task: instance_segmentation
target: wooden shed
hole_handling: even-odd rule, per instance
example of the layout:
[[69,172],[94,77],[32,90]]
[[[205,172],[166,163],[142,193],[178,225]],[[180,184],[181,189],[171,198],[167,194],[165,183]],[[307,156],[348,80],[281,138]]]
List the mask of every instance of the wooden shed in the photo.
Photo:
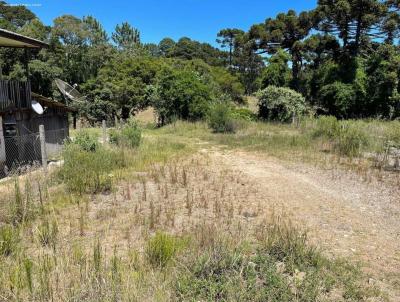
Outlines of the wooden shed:
[[[44,125],[46,136],[46,150],[50,155],[58,149],[69,135],[69,128],[68,113],[75,111],[61,103],[42,96],[31,91],[31,86],[29,81],[17,81],[5,80],[0,78],[0,175],[4,175],[11,169],[17,166],[40,162],[41,157],[41,153],[39,137],[39,125]],[[38,48],[47,47],[47,44],[37,40],[8,31],[0,29],[0,47],[24,48],[26,52],[31,48]]]

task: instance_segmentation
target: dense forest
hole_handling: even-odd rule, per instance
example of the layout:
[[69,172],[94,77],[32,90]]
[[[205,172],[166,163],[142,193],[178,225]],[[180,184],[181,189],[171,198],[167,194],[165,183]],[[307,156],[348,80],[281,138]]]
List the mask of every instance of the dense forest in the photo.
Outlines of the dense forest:
[[[157,44],[141,43],[141,32],[126,22],[117,25],[110,37],[95,16],[79,18],[69,15],[58,16],[51,26],[44,25],[33,12],[22,6],[9,6],[4,2],[0,2],[0,27],[48,42],[51,48],[30,53],[29,69],[33,90],[46,96],[58,97],[51,81],[56,77],[77,85],[86,96],[85,100],[76,104],[82,115],[92,121],[118,116],[124,118],[150,105],[154,106],[161,125],[175,118],[194,120],[204,117],[211,103],[223,101],[241,103],[245,94],[249,95],[270,86],[285,87],[302,94],[313,113],[333,115],[339,118],[364,118],[369,117],[391,119],[400,118],[399,78],[400,74],[400,49],[398,45],[400,30],[400,0],[319,0],[316,9],[298,13],[291,10],[267,19],[262,24],[254,24],[248,31],[232,28],[219,30],[216,37],[220,48],[184,37],[176,41],[166,37]],[[0,64],[3,77],[10,79],[25,79],[23,50],[1,49]]]

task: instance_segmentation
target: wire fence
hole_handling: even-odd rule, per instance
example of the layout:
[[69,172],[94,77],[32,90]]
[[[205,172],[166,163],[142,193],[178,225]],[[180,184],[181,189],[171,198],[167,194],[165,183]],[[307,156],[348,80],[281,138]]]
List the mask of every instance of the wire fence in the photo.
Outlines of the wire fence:
[[[0,178],[12,174],[19,174],[33,167],[39,167],[42,163],[42,156],[40,133],[32,133],[25,135],[18,135],[4,138],[5,146],[5,157],[6,159],[0,172]],[[55,160],[60,156],[64,146],[65,141],[68,137],[70,131],[67,129],[61,129],[45,131],[45,151],[48,160]]]
[[46,151],[47,157],[51,160],[55,159],[60,156],[64,147],[65,140],[69,137],[69,129],[65,128],[66,129],[59,129],[55,130],[45,131]]
[[12,171],[20,171],[23,167],[37,165],[40,163],[41,157],[40,139],[38,133],[32,133],[34,134],[23,135],[21,136],[5,137],[5,152],[6,154],[5,169],[4,173],[7,175]]

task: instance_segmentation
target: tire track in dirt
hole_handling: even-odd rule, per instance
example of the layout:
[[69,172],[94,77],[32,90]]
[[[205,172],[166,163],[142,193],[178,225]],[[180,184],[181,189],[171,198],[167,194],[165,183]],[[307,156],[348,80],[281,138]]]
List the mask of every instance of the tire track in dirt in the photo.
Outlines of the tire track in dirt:
[[343,257],[361,263],[364,271],[372,277],[368,280],[387,292],[391,301],[400,301],[400,198],[399,191],[386,186],[382,183],[366,183],[361,181],[356,177],[348,172],[342,172],[334,177],[329,172],[310,166],[291,165],[285,164],[274,158],[242,151],[212,151],[208,150],[207,154],[217,162],[240,172],[251,181],[257,184],[262,197],[262,202],[267,208],[272,204],[287,215],[296,224],[306,227],[309,231],[310,240],[322,248],[327,255]]

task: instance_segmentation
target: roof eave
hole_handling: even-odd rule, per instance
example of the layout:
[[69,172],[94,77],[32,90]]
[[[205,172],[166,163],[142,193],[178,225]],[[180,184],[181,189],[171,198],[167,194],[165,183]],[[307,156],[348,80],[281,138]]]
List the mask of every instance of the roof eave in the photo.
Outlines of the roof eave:
[[22,48],[48,48],[49,44],[46,43],[39,40],[28,37],[0,28],[0,37],[4,37],[4,38],[16,41],[27,44],[25,45],[18,46],[10,45],[0,45],[0,47]]

